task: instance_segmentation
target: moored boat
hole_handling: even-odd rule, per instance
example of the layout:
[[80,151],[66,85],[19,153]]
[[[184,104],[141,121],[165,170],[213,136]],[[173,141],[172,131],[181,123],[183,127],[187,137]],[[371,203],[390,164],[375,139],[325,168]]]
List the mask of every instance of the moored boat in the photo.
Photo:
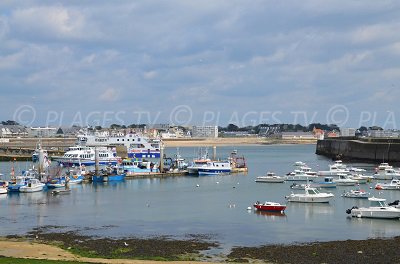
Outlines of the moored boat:
[[[86,166],[91,166],[95,165],[95,148],[90,147],[86,146],[77,145],[69,148],[66,153],[62,156],[53,156],[52,158],[56,161],[63,165],[68,167],[85,165]],[[97,148],[99,155],[99,165],[116,165],[120,159],[112,150],[104,147]]]
[[378,180],[390,180],[394,178],[399,178],[400,176],[400,171],[398,171],[392,168],[386,168],[385,170],[381,170],[377,171],[374,175],[374,178]]
[[400,217],[400,209],[392,206],[388,206],[386,203],[386,199],[372,197],[367,199],[370,201],[370,207],[361,207],[359,208],[355,206],[350,209],[346,209],[346,213],[351,215],[352,217],[365,218],[369,218],[392,219],[399,219]]
[[347,192],[344,192],[341,197],[352,198],[367,199],[369,195],[370,194],[363,190],[351,190]]
[[336,188],[336,182],[333,181],[333,177],[325,177],[323,181],[315,182],[311,184],[311,187],[318,188]]
[[285,178],[280,176],[275,175],[275,173],[271,172],[267,172],[266,176],[258,176],[255,181],[256,182],[273,183],[283,183],[285,180]]
[[39,192],[43,190],[45,186],[45,184],[41,182],[37,179],[29,179],[26,185],[20,187],[19,190],[19,191],[24,193]]
[[305,173],[304,171],[300,170],[294,170],[294,172],[288,173],[286,177],[285,178],[286,181],[312,181],[318,178],[318,176],[316,175],[310,175]]
[[266,201],[265,203],[260,203],[258,200],[257,202],[253,204],[253,206],[256,210],[263,211],[268,211],[279,212],[283,213],[286,208],[286,205],[282,205],[279,203],[274,202],[270,202]]
[[318,189],[310,187],[305,187],[305,192],[301,194],[295,194],[293,193],[288,196],[284,197],[290,202],[313,203],[329,203],[329,202],[334,196],[334,194],[330,193],[322,193],[318,191]]
[[339,178],[334,180],[337,186],[353,186],[357,184],[359,182],[356,180],[352,179],[346,174],[338,174]]
[[375,189],[380,190],[400,190],[400,180],[396,179],[392,179],[390,183],[377,183],[376,182]]
[[210,161],[208,162],[202,166],[198,167],[198,169],[197,170],[199,175],[212,175],[225,174],[229,174],[231,171],[231,166],[229,162],[227,161]]

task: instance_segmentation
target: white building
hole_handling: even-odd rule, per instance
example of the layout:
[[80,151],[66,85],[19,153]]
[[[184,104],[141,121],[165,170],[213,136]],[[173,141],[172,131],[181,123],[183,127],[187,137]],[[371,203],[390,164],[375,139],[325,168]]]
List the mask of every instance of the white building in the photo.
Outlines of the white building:
[[57,128],[49,127],[31,127],[27,129],[28,131],[28,136],[31,137],[55,137],[58,129]]
[[356,132],[356,129],[354,128],[341,128],[340,131],[340,136],[345,137],[354,137]]
[[315,137],[313,133],[311,132],[282,132],[280,135],[281,138],[284,139],[291,140],[291,139],[295,140],[299,139],[304,140],[311,139],[315,139]]
[[193,126],[192,131],[192,137],[203,138],[217,138],[218,136],[218,126]]

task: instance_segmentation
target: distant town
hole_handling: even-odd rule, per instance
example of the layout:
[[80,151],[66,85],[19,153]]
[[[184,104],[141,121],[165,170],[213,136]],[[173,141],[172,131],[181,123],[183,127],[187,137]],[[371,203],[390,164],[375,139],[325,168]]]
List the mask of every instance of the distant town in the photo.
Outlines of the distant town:
[[207,138],[249,137],[263,137],[277,139],[303,139],[307,140],[340,137],[361,137],[384,138],[396,138],[400,137],[400,130],[386,130],[378,126],[354,128],[340,128],[334,124],[327,124],[313,123],[307,126],[288,124],[262,124],[255,126],[238,127],[232,123],[225,127],[217,126],[177,126],[170,124],[134,124],[127,126],[123,125],[113,124],[109,127],[94,126],[82,127],[78,126],[66,127],[28,127],[11,120],[6,121],[2,121],[0,125],[0,138],[28,137],[32,138],[47,137],[75,137],[79,134],[87,132],[99,132],[111,135],[121,134],[129,132],[141,133],[153,138],[170,139]]

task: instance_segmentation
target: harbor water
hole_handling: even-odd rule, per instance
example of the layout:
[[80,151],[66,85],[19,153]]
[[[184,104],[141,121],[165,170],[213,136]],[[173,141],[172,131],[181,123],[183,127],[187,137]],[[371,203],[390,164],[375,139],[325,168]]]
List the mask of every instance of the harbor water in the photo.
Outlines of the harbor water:
[[[256,183],[255,178],[269,171],[282,175],[294,170],[294,161],[303,161],[315,171],[326,170],[333,161],[315,154],[315,145],[259,145],[261,146],[218,147],[216,156],[226,159],[235,148],[238,152],[238,156],[245,155],[249,170],[247,174],[236,174],[216,176],[179,176],[175,177],[130,179],[117,183],[86,183],[71,187],[72,191],[66,195],[52,196],[50,192],[28,193],[13,193],[0,196],[0,222],[1,226],[0,235],[23,234],[37,227],[44,226],[60,226],[70,230],[78,230],[84,234],[101,236],[122,237],[132,236],[141,237],[168,236],[178,239],[185,238],[188,234],[209,235],[211,239],[220,243],[223,249],[228,249],[234,246],[254,246],[268,244],[374,238],[400,235],[400,221],[396,220],[363,219],[351,218],[344,211],[353,206],[368,206],[368,201],[341,197],[343,191],[357,188],[341,186],[326,190],[336,195],[330,204],[288,204],[285,215],[257,212],[247,209],[256,201],[270,201],[286,203],[284,197],[292,192],[290,188],[291,182],[273,184],[269,183]],[[390,202],[400,198],[400,191],[377,191],[371,188],[376,182],[358,186],[375,196],[386,198]],[[190,159],[197,155],[197,148],[189,147],[178,149],[182,156]],[[0,171],[7,176],[11,170],[11,162],[2,162],[0,166]],[[364,164],[350,164],[365,169],[371,174],[376,164]],[[20,162],[14,165],[16,172],[27,168],[27,163]],[[167,156],[173,156],[176,152],[176,148],[166,148]]]

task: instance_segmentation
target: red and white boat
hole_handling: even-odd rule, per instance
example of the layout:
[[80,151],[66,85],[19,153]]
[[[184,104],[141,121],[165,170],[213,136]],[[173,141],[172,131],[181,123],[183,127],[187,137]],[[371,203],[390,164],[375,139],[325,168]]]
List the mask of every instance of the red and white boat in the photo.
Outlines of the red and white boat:
[[265,203],[261,203],[258,201],[253,205],[256,210],[263,211],[267,211],[282,212],[286,209],[286,205],[282,205],[279,203],[274,202],[270,202],[266,201]]

